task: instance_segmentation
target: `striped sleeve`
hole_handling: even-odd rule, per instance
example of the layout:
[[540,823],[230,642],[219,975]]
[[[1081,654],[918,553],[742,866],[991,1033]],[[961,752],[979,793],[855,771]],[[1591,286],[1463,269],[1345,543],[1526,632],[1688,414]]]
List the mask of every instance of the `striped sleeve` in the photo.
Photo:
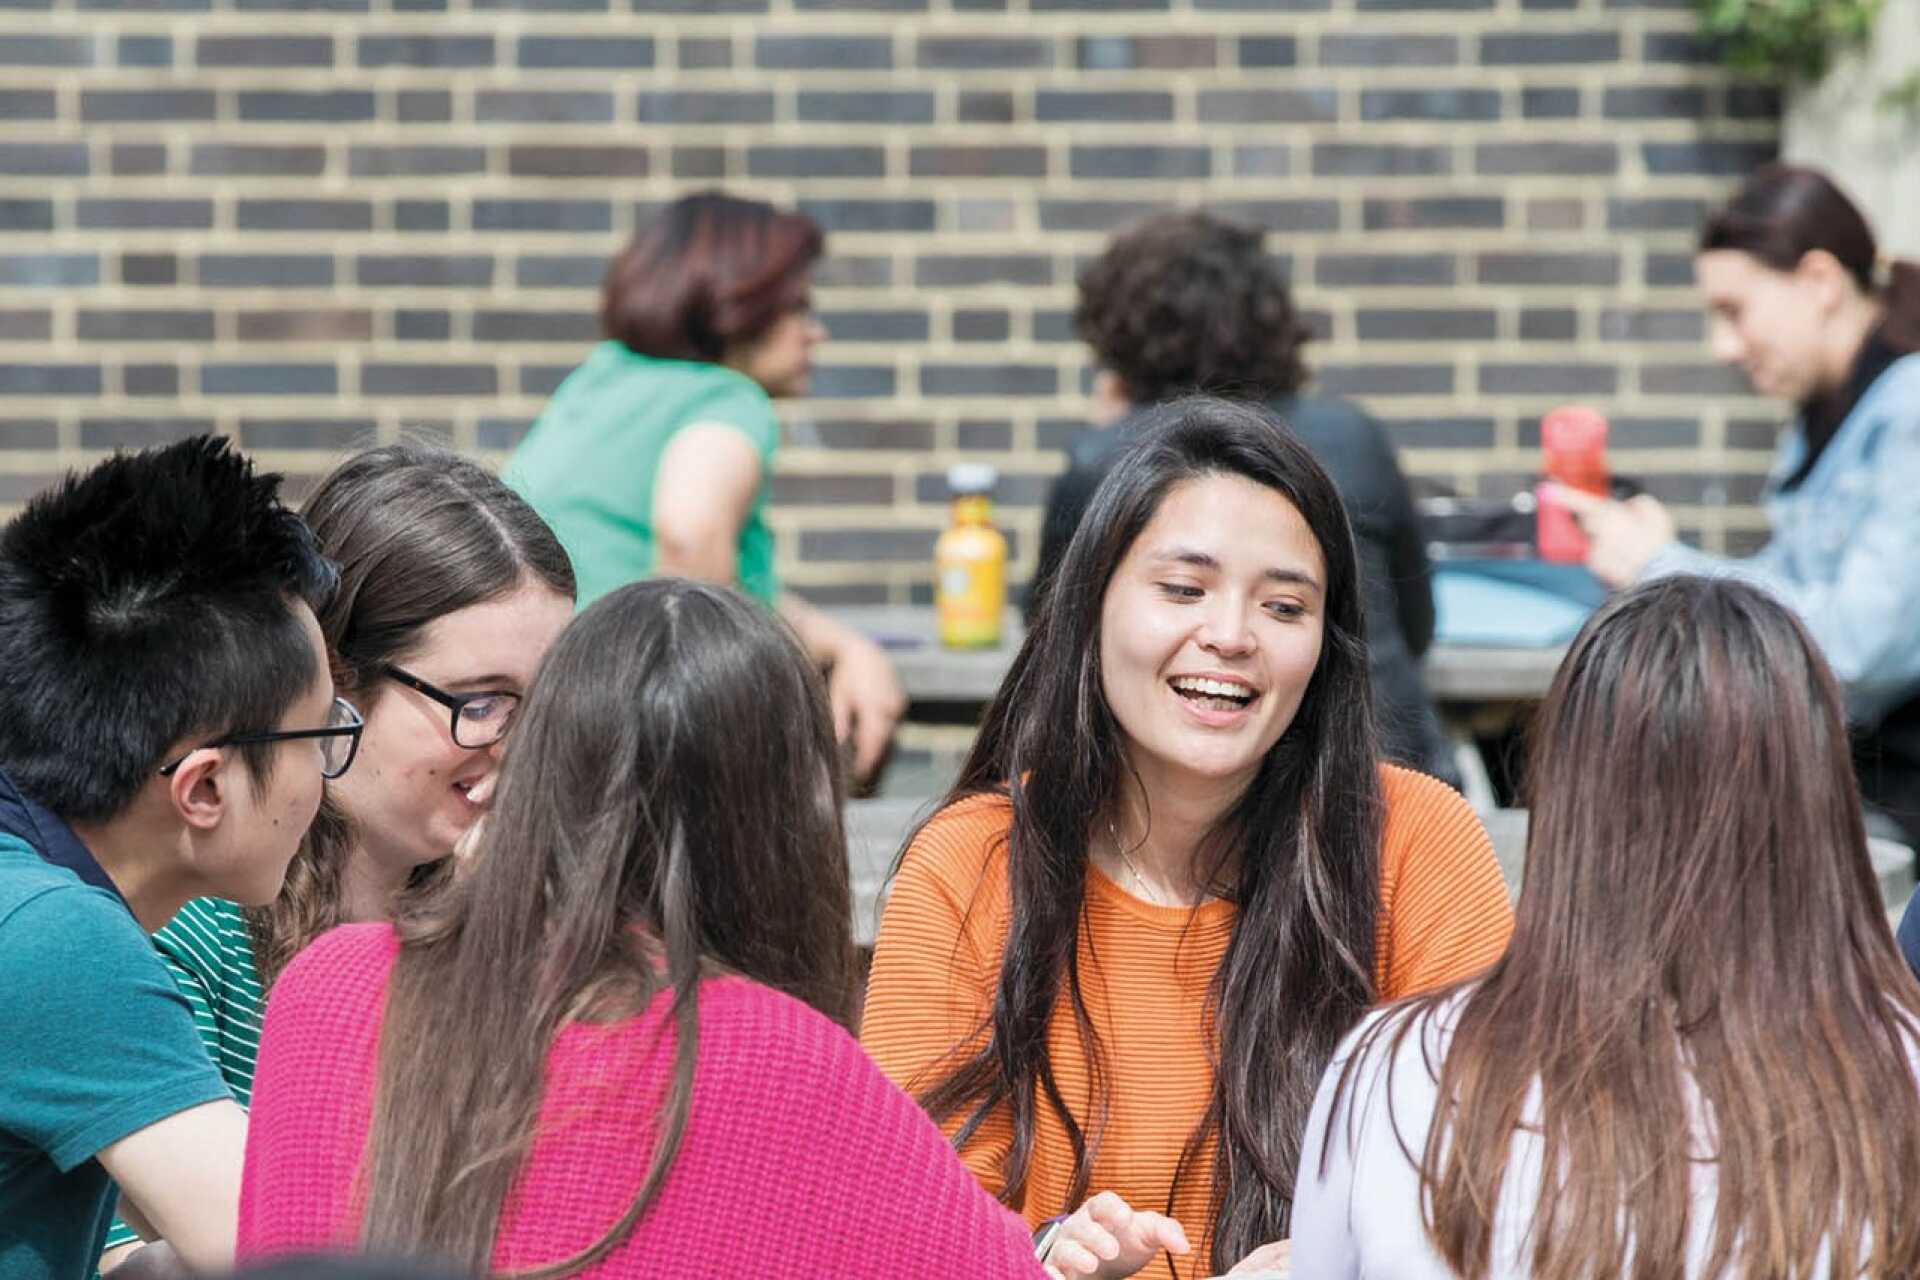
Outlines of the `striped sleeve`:
[[1383,999],[1390,1000],[1443,987],[1478,974],[1502,955],[1513,932],[1512,903],[1487,833],[1467,802],[1444,783],[1414,772],[1389,766],[1382,770],[1386,812],[1382,841],[1382,944],[1377,973]]

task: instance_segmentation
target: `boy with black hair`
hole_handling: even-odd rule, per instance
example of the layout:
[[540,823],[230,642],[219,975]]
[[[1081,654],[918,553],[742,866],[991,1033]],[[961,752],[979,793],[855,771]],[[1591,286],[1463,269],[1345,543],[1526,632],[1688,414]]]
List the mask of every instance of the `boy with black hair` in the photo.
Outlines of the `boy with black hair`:
[[245,1120],[201,1046],[188,1007],[147,938],[190,898],[209,894],[255,904],[271,901],[321,797],[322,778],[343,772],[357,743],[358,713],[336,701],[314,608],[334,587],[334,574],[298,517],[278,502],[278,475],[262,475],[218,438],[198,437],[167,448],[115,457],[39,496],[0,535],[0,991],[6,992],[5,1055],[0,1060],[0,1280],[82,1280],[93,1268],[120,1188],[122,1213],[197,1269],[231,1263]]

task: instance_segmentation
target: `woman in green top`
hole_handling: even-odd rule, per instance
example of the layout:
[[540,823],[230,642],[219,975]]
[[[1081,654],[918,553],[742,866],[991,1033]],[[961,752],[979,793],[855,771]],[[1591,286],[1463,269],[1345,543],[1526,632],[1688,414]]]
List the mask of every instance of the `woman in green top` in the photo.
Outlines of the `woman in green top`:
[[[340,589],[318,614],[337,689],[366,719],[354,769],[331,784],[275,903],[258,911],[215,900],[190,901],[155,937],[215,1062],[240,1104],[249,1102],[266,989],[288,961],[318,934],[340,923],[391,918],[396,899],[437,879],[491,796],[503,738],[544,654],[572,616],[575,579],[563,548],[529,505],[483,468],[445,451],[401,446],[377,449],[352,457],[323,480],[303,511],[323,551],[340,569]],[[114,1266],[137,1237],[116,1222],[102,1269]]]
[[810,308],[811,273],[824,243],[810,218],[710,191],[676,200],[612,262],[604,283],[600,320],[606,338],[563,382],[508,464],[504,477],[547,519],[566,546],[579,574],[581,606],[624,583],[658,574],[730,583],[781,613],[828,674],[828,692],[838,734],[853,744],[856,772],[869,775],[881,760],[905,700],[892,666],[876,644],[780,589],[764,507],[778,431],[772,400],[805,394],[814,349],[827,335]]

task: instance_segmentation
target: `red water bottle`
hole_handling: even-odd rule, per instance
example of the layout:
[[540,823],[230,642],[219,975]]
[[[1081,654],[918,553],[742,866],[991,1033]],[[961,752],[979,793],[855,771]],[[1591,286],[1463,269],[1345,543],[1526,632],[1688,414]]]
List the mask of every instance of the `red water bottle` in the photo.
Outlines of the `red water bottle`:
[[[1562,406],[1547,413],[1541,423],[1544,474],[1551,481],[1601,497],[1609,496],[1610,487],[1605,455],[1608,424],[1605,416],[1585,406]],[[1589,541],[1571,512],[1542,486],[1537,492],[1537,541],[1542,560],[1583,564],[1589,551]]]

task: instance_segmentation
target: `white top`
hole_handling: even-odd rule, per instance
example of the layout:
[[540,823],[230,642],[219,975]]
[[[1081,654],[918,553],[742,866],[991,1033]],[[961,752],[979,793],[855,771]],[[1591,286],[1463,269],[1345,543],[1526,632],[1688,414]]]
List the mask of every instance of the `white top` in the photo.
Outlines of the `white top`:
[[[1357,1071],[1328,1138],[1327,1124],[1340,1074],[1361,1036],[1393,1010],[1375,1011],[1343,1042],[1321,1084],[1303,1139],[1292,1219],[1294,1275],[1313,1280],[1452,1280],[1455,1275],[1429,1241],[1422,1220],[1418,1163],[1431,1130],[1438,1091],[1435,1077],[1450,1041],[1462,996],[1455,996],[1408,1034],[1388,1063],[1392,1031],[1384,1033]],[[1490,1280],[1528,1280],[1529,1236],[1540,1181],[1542,1143],[1525,1125],[1539,1122],[1538,1086],[1523,1108],[1495,1213]],[[1685,1277],[1699,1278],[1710,1247],[1717,1176],[1711,1160],[1695,1162]],[[1824,1251],[1815,1274],[1826,1273]],[[1324,1176],[1319,1172],[1324,1149],[1328,1158]]]

